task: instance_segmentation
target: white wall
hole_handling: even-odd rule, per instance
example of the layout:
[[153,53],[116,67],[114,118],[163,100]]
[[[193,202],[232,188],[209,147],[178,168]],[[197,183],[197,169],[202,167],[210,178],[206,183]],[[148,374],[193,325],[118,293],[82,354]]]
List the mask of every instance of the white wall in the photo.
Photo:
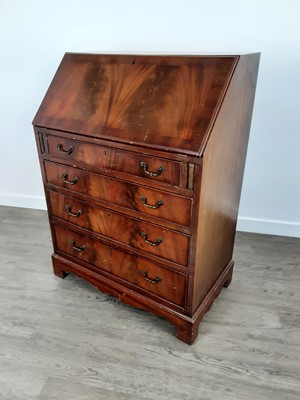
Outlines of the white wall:
[[25,207],[44,208],[45,204],[31,123],[33,117],[65,51],[86,52],[164,53],[233,52],[262,51],[262,57],[240,210],[239,229],[300,237],[300,102],[299,98],[300,52],[300,0],[204,0],[147,0],[0,0],[0,129],[1,139],[0,162],[0,204]]

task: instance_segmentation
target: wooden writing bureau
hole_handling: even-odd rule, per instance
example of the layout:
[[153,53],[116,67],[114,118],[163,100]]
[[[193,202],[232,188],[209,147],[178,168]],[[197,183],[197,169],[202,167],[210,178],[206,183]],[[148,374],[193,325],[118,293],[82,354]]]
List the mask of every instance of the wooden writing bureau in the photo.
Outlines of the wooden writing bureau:
[[55,275],[63,278],[70,271],[107,293],[113,294],[125,303],[145,309],[168,320],[176,326],[177,337],[187,343],[192,343],[196,338],[200,321],[222,288],[230,283],[233,269],[232,256],[238,209],[260,54],[236,56],[146,56],[78,54],[66,53],[33,122],[39,154],[50,220],[54,249],[52,257]]

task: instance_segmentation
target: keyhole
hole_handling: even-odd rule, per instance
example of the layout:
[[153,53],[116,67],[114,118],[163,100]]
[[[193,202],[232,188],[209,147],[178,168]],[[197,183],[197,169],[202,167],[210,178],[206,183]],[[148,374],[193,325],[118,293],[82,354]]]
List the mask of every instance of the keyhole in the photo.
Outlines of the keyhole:
[[133,60],[132,63],[133,66],[135,64],[135,60]]

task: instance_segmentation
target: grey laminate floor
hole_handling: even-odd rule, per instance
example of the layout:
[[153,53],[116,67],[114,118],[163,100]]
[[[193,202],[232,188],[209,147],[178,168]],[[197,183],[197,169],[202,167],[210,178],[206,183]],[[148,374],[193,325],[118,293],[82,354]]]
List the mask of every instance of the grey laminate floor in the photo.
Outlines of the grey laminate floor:
[[0,400],[94,400],[130,399],[191,400],[199,399],[230,400],[300,399],[300,239],[238,233],[235,252],[236,265],[231,286],[223,291],[200,326],[200,335],[192,347],[174,338],[174,328],[162,319],[123,305],[98,291],[88,284],[70,275],[63,281],[52,274],[50,256],[52,250],[46,212],[0,206]]

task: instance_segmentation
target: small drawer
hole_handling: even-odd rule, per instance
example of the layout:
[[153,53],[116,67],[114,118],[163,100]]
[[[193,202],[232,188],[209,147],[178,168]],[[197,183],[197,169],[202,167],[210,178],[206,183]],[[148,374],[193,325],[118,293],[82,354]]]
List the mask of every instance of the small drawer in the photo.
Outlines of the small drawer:
[[129,246],[136,248],[182,265],[187,267],[188,259],[188,255],[189,237],[185,235],[130,217],[120,213],[115,212],[81,201],[50,191],[50,197],[52,213],[53,216],[64,220]]
[[80,169],[46,161],[45,167],[47,182],[51,184],[107,202],[149,215],[153,216],[185,226],[190,226],[191,199],[158,190],[151,189],[138,185],[98,174],[85,171]]
[[148,260],[128,253],[107,245],[99,241],[77,233],[54,224],[54,230],[56,238],[56,250],[74,257],[79,260],[98,268],[135,285],[143,289],[148,292],[163,298],[180,306],[184,307],[185,301],[186,284],[187,276],[181,273],[170,270]]
[[93,166],[101,168],[113,170],[149,179],[149,180],[167,183],[172,185],[179,186],[180,172],[180,163],[136,153],[79,141],[74,139],[69,139],[52,135],[47,135],[48,145],[50,155],[65,159],[69,159],[78,163],[78,165],[84,165]]

